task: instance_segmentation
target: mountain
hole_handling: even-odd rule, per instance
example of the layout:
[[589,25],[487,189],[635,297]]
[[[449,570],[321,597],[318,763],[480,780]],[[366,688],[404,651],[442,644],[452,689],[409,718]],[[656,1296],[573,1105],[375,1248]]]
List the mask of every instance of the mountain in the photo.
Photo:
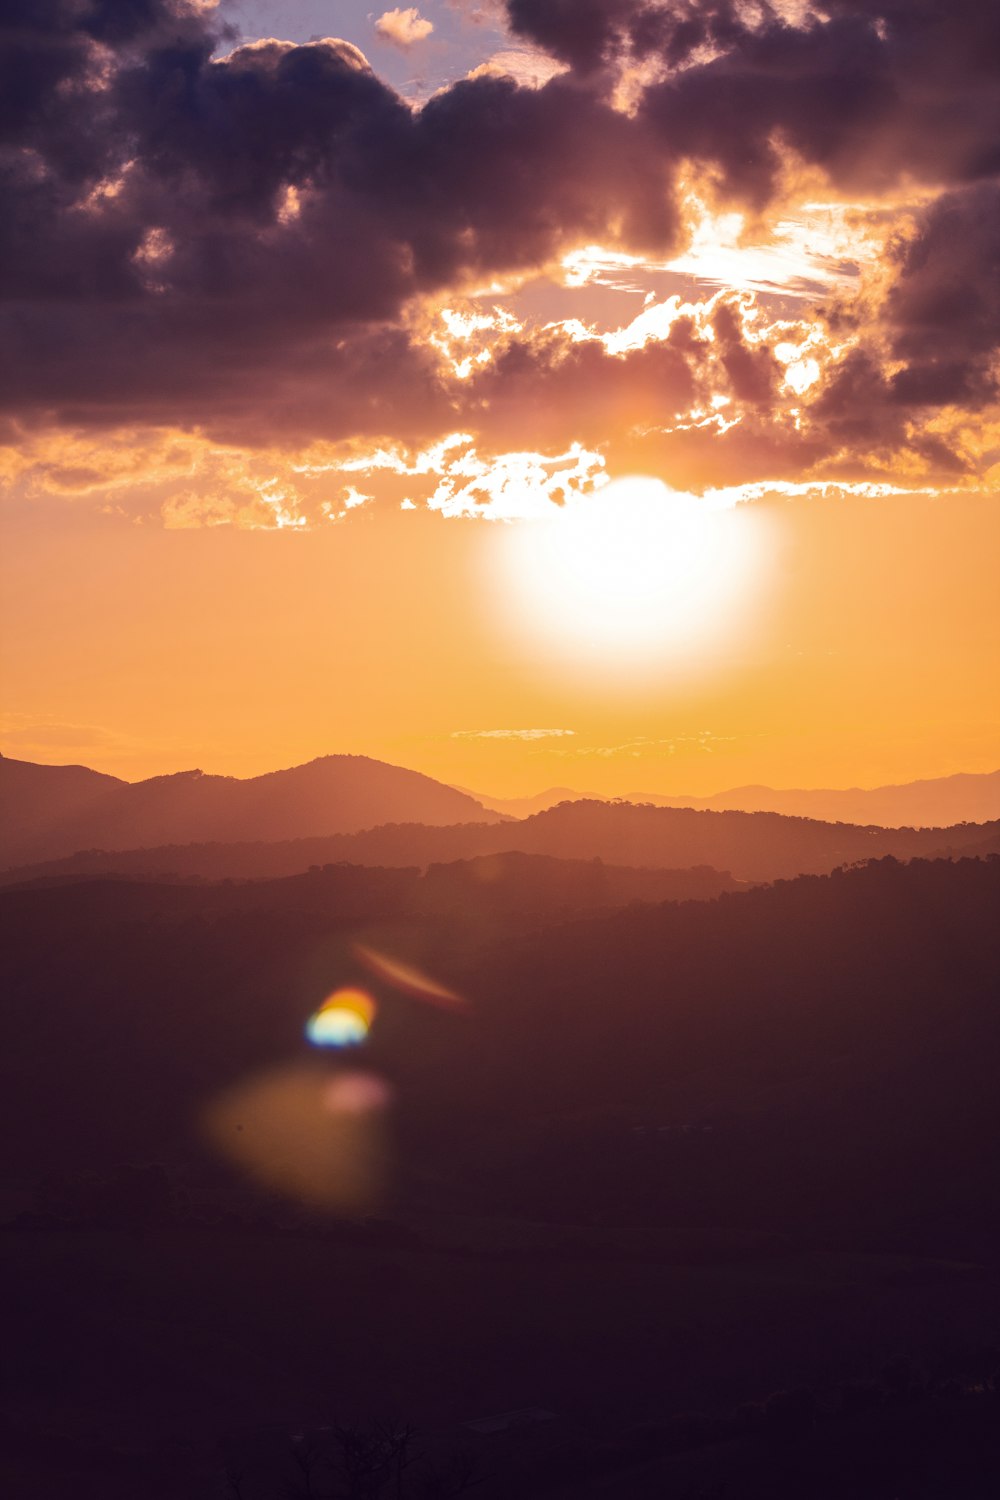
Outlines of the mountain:
[[[512,1123],[487,1187],[533,1179],[523,1211],[551,1211],[556,1194],[567,1218],[597,1192],[615,1223],[645,1212],[684,1222],[800,1228],[806,1223],[862,1234],[878,1223],[947,1236],[962,1222],[1000,1232],[1000,1216],[987,1186],[997,1168],[1000,1114],[994,1074],[1000,1025],[998,1008],[1000,860],[876,862],[860,869],[759,888],[711,903],[636,907],[526,936],[479,969],[481,1075],[450,1062],[451,1100],[497,1108],[497,1134],[508,1120],[564,1115],[568,1128],[519,1140]],[[572,1133],[567,1121],[583,1108],[593,1112],[588,1124]],[[615,1121],[615,1111],[628,1111],[635,1130]],[[574,1140],[587,1168],[575,1173]]]
[[[332,860],[416,864],[510,851],[678,869],[694,863],[732,870],[740,879],[759,880],[819,871],[876,853],[931,853],[969,841],[948,833],[957,823],[1000,820],[1000,773],[964,775],[873,789],[815,791],[744,787],[702,798],[633,794],[626,803],[582,796],[563,786],[523,799],[482,799],[419,773],[362,756],[336,755],[248,779],[210,775],[194,770],[132,783],[79,766],[45,766],[0,756],[0,848],[7,868],[52,864],[85,851],[150,851],[136,863],[76,862],[72,868],[83,873],[106,869],[218,876],[282,875]],[[841,835],[793,833],[787,825],[765,825],[667,823],[625,811],[602,816],[597,809],[633,804],[646,814],[666,810],[772,815],[855,830]],[[251,844],[275,845],[269,853],[239,850],[211,855],[176,854],[169,846]],[[870,825],[899,830],[903,843],[879,843]],[[379,832],[356,845],[331,842],[369,831]],[[915,828],[937,835],[931,842],[904,838]],[[516,818],[520,831],[504,836],[499,827]],[[279,850],[290,841],[303,841],[302,848]],[[770,830],[778,843],[764,850]],[[435,837],[431,829],[453,830]]]
[[961,773],[946,777],[871,788],[829,789],[777,789],[762,785],[746,785],[707,796],[680,794],[672,796],[635,790],[617,799],[556,786],[529,797],[501,799],[470,792],[488,809],[521,819],[567,801],[595,800],[604,801],[620,800],[663,807],[688,807],[720,811],[767,811],[825,821],[889,827],[943,827],[965,822],[984,822],[1000,819],[1000,771],[979,774]]
[[44,838],[48,830],[61,824],[70,826],[100,815],[100,811],[125,783],[112,776],[99,773],[82,766],[44,766],[0,756],[0,849],[9,859],[42,857],[35,851],[48,847]]
[[900,859],[989,854],[1000,837],[1000,823],[925,829],[891,829],[827,823],[775,814],[663,808],[619,802],[582,801],[565,803],[522,820],[443,825],[387,824],[357,832],[270,843],[201,843],[108,852],[89,850],[67,858],[9,870],[3,880],[8,884],[44,877],[118,874],[210,878],[258,878],[291,874],[334,862],[391,867],[429,865],[518,852],[562,860],[593,861],[649,870],[689,870],[697,866],[728,872],[738,881],[757,883],[828,872],[840,866],[888,856]]
[[[527,817],[538,812],[544,811],[565,801],[594,800],[611,800],[599,798],[593,793],[588,794],[564,787],[554,787],[528,797],[500,799],[470,792],[488,809],[518,819]],[[631,798],[628,800],[655,800]]]
[[[474,832],[492,848],[506,847],[576,859],[601,858],[613,863],[634,866],[683,868],[702,864],[729,871],[739,880],[760,882],[826,873],[839,866],[889,855],[899,859],[958,852],[967,844],[984,841],[995,829],[974,825],[923,830],[882,828],[823,822],[773,813],[720,812],[683,808],[662,808],[619,802],[582,801],[562,804],[515,824]],[[374,841],[381,831],[375,830],[360,839]]]
[[[434,1437],[461,1432],[483,1464],[482,1498],[723,1496],[731,1500],[994,1496],[997,1410],[1000,1099],[997,1089],[1000,860],[875,865],[684,906],[645,906],[540,929],[533,919],[455,957],[462,921],[393,922],[377,938],[367,930],[414,885],[410,872],[323,871],[276,889],[90,883],[0,894],[0,985],[8,1001],[0,1063],[0,1157],[11,1189],[4,1215],[7,1365],[24,1374],[22,1398],[4,1433],[14,1495],[191,1496],[219,1492],[223,1460],[248,1498],[302,1493],[316,1448],[287,1439],[332,1411],[383,1411],[388,1370],[394,1410],[414,1410]],[[370,1041],[349,1059],[310,1054],[302,1023],[332,986],[361,981],[355,942],[375,944],[467,998],[464,1014],[425,1004],[380,980]],[[389,1155],[391,1185],[365,1222],[321,1213],[296,1197],[299,1164],[380,1160]],[[457,1423],[531,1404],[550,1420],[489,1434]],[[25,1484],[27,1453],[54,1454],[51,1484]],[[228,1139],[202,1126],[234,1103],[247,1110]],[[157,1427],[136,1422],[137,1390],[166,1413]]]
[[962,822],[984,822],[1000,819],[1000,770],[981,774],[962,773],[946,777],[872,788],[828,789],[778,789],[756,785],[743,786],[706,797],[683,796],[669,797],[631,792],[626,800],[675,807],[694,807],[712,810],[768,811],[832,822],[920,828],[949,826]]
[[248,779],[209,775],[197,770],[130,783],[76,766],[44,766],[0,757],[0,847],[7,865],[58,859],[91,847],[114,850],[194,841],[281,840],[320,834],[345,834],[392,821],[418,822],[430,826],[476,821],[496,822],[500,815],[486,809],[473,798],[420,773],[361,756],[337,755]]
[[713,899],[724,892],[736,892],[745,888],[727,873],[706,866],[678,869],[626,867],[592,859],[577,860],[514,851],[427,867],[421,886],[421,910],[426,913],[449,912],[466,918],[476,908],[491,916],[509,913],[536,917],[561,912],[585,912],[631,904]]
[[2,898],[9,911],[34,908],[49,892],[63,922],[103,925],[108,921],[147,920],[164,916],[215,917],[240,913],[270,912],[324,913],[335,926],[356,923],[361,926],[393,919],[409,923],[446,923],[453,952],[459,945],[458,927],[476,926],[476,938],[509,922],[544,925],[640,903],[657,905],[667,901],[713,900],[724,893],[738,893],[748,887],[708,867],[683,870],[651,870],[512,853],[430,866],[423,872],[411,866],[363,866],[340,863],[280,877],[251,880],[174,880],[117,875],[41,880],[3,887]]
[[[0,1146],[7,1174],[187,1158],[200,1148],[190,1131],[205,1100],[233,1081],[304,1055],[303,1020],[331,987],[359,980],[357,939],[419,968],[469,1001],[469,1015],[460,1020],[378,984],[379,1020],[366,1065],[393,1080],[401,1110],[400,1145],[419,1169],[454,1175],[489,1210],[574,1223],[708,1225],[860,1236],[899,1225],[945,1236],[1000,1224],[995,1201],[1000,1115],[995,1076],[1000,1017],[995,1001],[1000,935],[995,919],[1000,861],[888,862],[687,904],[642,905],[541,924],[529,910],[465,939],[465,889],[477,872],[325,871],[268,886],[168,887],[106,881],[3,892],[0,981],[13,1003],[0,1064]],[[514,861],[500,876],[511,899],[525,874]]]

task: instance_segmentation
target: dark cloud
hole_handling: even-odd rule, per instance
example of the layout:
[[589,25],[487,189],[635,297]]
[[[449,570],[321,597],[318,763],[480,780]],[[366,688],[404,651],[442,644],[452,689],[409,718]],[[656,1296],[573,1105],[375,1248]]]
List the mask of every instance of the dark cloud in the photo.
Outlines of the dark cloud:
[[678,0],[668,5],[655,0],[508,0],[507,9],[511,29],[518,35],[546,49],[569,66],[585,74],[626,61],[656,57],[672,68],[685,62],[700,49],[730,45],[747,33],[737,6],[718,0],[701,3],[696,0]]
[[[709,322],[699,327],[691,317],[677,316],[667,335],[634,347],[612,350],[601,338],[573,336],[558,325],[535,331],[523,330],[497,341],[492,359],[461,385],[457,408],[458,424],[485,433],[496,447],[529,446],[546,449],[566,443],[567,413],[571,413],[572,437],[594,448],[619,438],[631,443],[672,426],[682,414],[709,406],[713,397],[729,397],[728,417],[766,414],[778,399],[782,368],[766,344],[751,345],[743,329],[739,301],[721,296],[714,301]],[[701,441],[714,439],[706,430]]]
[[[681,338],[653,341],[627,353],[611,354],[600,340],[575,340],[554,328],[532,336],[524,332],[504,342],[490,363],[463,387],[458,422],[485,433],[496,447],[549,449],[565,446],[568,436],[593,447],[601,446],[613,434],[666,423],[693,403],[701,385],[696,361],[681,347]],[[572,413],[570,431],[567,426],[567,413]]]
[[737,308],[732,302],[720,301],[713,320],[713,327],[719,347],[721,362],[733,394],[739,401],[760,407],[770,406],[774,402],[781,376],[781,368],[767,345],[751,347],[744,338]]
[[585,75],[612,74],[624,64],[657,60],[664,75],[647,87],[638,107],[672,155],[684,154],[719,171],[725,192],[759,208],[773,195],[784,144],[846,187],[880,188],[907,176],[931,183],[971,181],[1000,173],[1000,8],[974,0],[831,0],[794,25],[778,4],[739,5],[713,0],[507,0],[512,29]]
[[[3,397],[30,411],[95,413],[159,402],[171,417],[189,401],[188,420],[211,420],[216,410],[272,388],[277,400],[306,373],[368,366],[373,348],[400,349],[370,328],[394,321],[412,296],[542,263],[581,238],[623,239],[661,254],[674,243],[676,221],[663,157],[639,144],[642,128],[584,89],[558,79],[537,92],[493,76],[460,82],[414,113],[346,43],[261,43],[213,60],[217,39],[206,18],[165,0],[119,20],[123,45],[109,52],[109,29],[96,14],[74,30],[75,7],[57,11],[65,44],[52,66],[36,68],[33,101],[8,133],[4,164],[0,270],[8,297],[2,316]],[[21,49],[47,57],[54,46],[45,14],[14,28]],[[398,384],[398,370],[390,365],[369,395],[384,408]],[[99,139],[68,166],[61,142],[77,133]]]
[[905,368],[893,375],[892,386],[896,398],[908,403],[982,405],[997,397],[997,351],[1000,341],[1000,185],[991,183],[944,194],[925,212],[914,236],[904,241],[896,252],[898,271],[884,308],[894,359],[905,361]]
[[672,148],[719,172],[723,193],[755,208],[764,208],[776,192],[786,145],[829,173],[835,182],[856,187],[871,176],[871,151],[893,113],[893,84],[883,47],[869,24],[853,18],[802,31],[777,23],[745,38],[741,48],[648,88],[641,104],[642,114]]
[[510,24],[514,33],[548,50],[563,62],[583,72],[590,71],[603,65],[625,46],[630,26],[641,7],[632,0],[508,0],[507,8]]
[[832,444],[864,451],[908,447],[932,468],[946,473],[967,470],[970,465],[943,438],[919,433],[919,422],[939,408],[957,408],[972,419],[1000,395],[1000,186],[991,182],[944,193],[920,215],[912,233],[900,238],[891,249],[893,276],[882,304],[860,330],[860,341],[831,371],[809,414],[812,421],[829,435]]
[[827,433],[835,445],[864,451],[898,446],[904,439],[903,413],[891,403],[890,387],[877,354],[865,347],[858,347],[851,350],[829,374],[824,387],[813,403],[810,412],[811,421]]

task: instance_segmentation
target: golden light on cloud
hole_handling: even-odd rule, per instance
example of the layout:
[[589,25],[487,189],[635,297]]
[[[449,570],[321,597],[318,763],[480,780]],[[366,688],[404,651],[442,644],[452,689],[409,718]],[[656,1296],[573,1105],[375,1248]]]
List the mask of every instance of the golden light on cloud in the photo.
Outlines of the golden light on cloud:
[[732,497],[699,497],[671,490],[656,478],[633,477],[614,480],[592,494],[575,494],[544,518],[512,526],[497,551],[496,606],[504,620],[556,665],[576,664],[589,672],[606,668],[619,679],[664,669],[704,668],[747,630],[765,575],[768,523],[760,512],[734,504]]
[[742,291],[780,292],[784,297],[813,299],[819,294],[839,288],[856,288],[862,271],[877,264],[886,231],[874,216],[866,214],[863,205],[833,201],[805,201],[766,227],[739,211],[716,212],[692,189],[682,198],[688,223],[688,238],[682,253],[661,261],[592,243],[567,252],[561,263],[563,285],[576,288],[596,283],[621,289],[639,289],[643,273],[669,271],[689,276],[706,285]]

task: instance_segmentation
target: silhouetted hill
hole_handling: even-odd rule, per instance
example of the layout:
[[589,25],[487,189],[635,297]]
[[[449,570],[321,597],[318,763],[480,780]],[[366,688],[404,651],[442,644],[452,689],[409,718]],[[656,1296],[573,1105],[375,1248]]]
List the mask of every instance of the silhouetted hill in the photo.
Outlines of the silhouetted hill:
[[[544,811],[563,802],[585,800],[613,800],[608,798],[600,798],[592,793],[585,793],[566,787],[552,787],[534,795],[517,798],[497,798],[470,792],[487,808],[510,817],[522,819],[538,812]],[[648,798],[628,800],[655,800]]]
[[[964,822],[985,822],[1000,819],[1000,771],[981,774],[962,773],[950,776],[871,788],[829,789],[777,789],[761,785],[746,785],[707,796],[680,794],[673,796],[641,792],[629,792],[620,800],[666,807],[690,807],[708,810],[769,811],[816,820],[888,827],[942,827]],[[563,788],[552,788],[530,797],[501,799],[475,794],[485,807],[520,819],[565,801],[612,800]]]
[[388,824],[359,835],[336,835],[269,842],[195,843],[122,850],[84,849],[68,857],[9,869],[0,873],[0,886],[52,878],[122,875],[134,877],[256,880],[296,875],[312,867],[344,862],[358,865],[425,866],[433,862],[476,857],[486,825],[451,825],[435,828],[420,824]]
[[[979,838],[975,838],[966,846],[962,846],[962,857],[985,858],[991,855],[1000,855],[1000,824],[987,824],[979,831],[984,835]],[[939,854],[943,857],[949,857],[945,851],[935,851],[934,858]]]
[[432,827],[415,824],[388,824],[355,833],[269,844],[199,844],[108,853],[90,849],[67,859],[13,869],[3,879],[10,883],[46,876],[105,874],[197,876],[205,878],[256,878],[296,873],[311,866],[344,861],[353,864],[420,867],[512,852],[662,870],[684,870],[699,866],[728,871],[739,881],[759,882],[829,871],[841,865],[889,855],[901,859],[989,852],[1000,831],[1000,823],[914,830],[825,823],[767,813],[714,812],[594,801],[569,802],[522,820]]
[[243,780],[191,771],[129,783],[76,767],[41,766],[0,757],[0,846],[7,866],[61,858],[87,848],[117,849],[208,840],[285,840],[320,834],[350,833],[390,821],[414,821],[433,826],[473,820],[490,822],[498,818],[470,797],[416,772],[360,756],[337,755],[320,758],[308,764]]
[[[193,886],[98,880],[2,891],[0,1145],[7,1187],[2,1243],[7,1284],[18,1287],[3,1329],[21,1412],[36,1413],[10,1463],[19,1495],[29,1453],[54,1454],[51,1493],[214,1495],[221,1437],[239,1491],[255,1500],[302,1491],[302,1427],[393,1405],[437,1432],[533,1402],[556,1414],[548,1425],[475,1439],[489,1465],[480,1493],[492,1500],[593,1496],[866,1497],[992,1496],[996,1439],[1000,1135],[997,1086],[1000,860],[883,862],[698,902],[635,905],[562,921],[575,902],[655,881],[656,875],[511,855],[429,870],[331,867],[281,881]],[[300,1203],[286,1173],[325,1139],[339,1145],[333,1167],[384,1150],[393,1169],[373,1222],[346,1222]],[[378,1002],[369,1043],[347,1056],[311,1053],[302,1023],[332,987],[362,981]],[[358,944],[421,970],[468,1001],[456,1012],[424,1004],[363,964]],[[216,1153],[251,1136],[269,1167],[257,1178]],[[238,1090],[232,1137],[204,1133],[205,1112]],[[289,1462],[252,1486],[267,1430]],[[883,1466],[868,1472],[881,1433],[894,1437]],[[136,1390],[157,1416],[136,1421]],[[122,1433],[136,1462],[121,1470]]]
[[39,852],[49,849],[48,835],[51,829],[60,825],[71,826],[99,818],[100,812],[126,784],[114,777],[79,766],[44,766],[0,756],[0,857],[12,862],[43,857]]
[[718,1224],[790,1231],[809,1226],[847,1239],[904,1227],[947,1240],[1000,1231],[993,1184],[1000,1165],[1000,1103],[997,1092],[1000,859],[875,864],[698,903],[642,905],[553,926],[513,911],[518,862],[506,867],[508,917],[489,930],[479,906],[471,939],[462,920],[476,872],[322,871],[271,887],[158,887],[112,882],[7,891],[0,898],[6,938],[0,973],[9,1002],[0,1075],[6,1172],[25,1179],[45,1168],[204,1156],[196,1128],[204,1102],[236,1078],[305,1052],[303,1020],[331,988],[360,978],[351,943],[357,934],[469,998],[470,1014],[456,1018],[380,990],[383,1009],[365,1061],[395,1084],[406,1172],[429,1170],[493,1211],[621,1223]]
[[[518,1182],[522,1145],[501,1124],[501,1107],[512,1120],[589,1110],[597,1151],[572,1129],[551,1145],[548,1169],[532,1154],[538,1194],[565,1193],[562,1212],[592,1196],[622,1218],[656,1202],[669,1221],[792,1226],[810,1223],[862,1234],[876,1224],[947,1239],[972,1227],[1000,1234],[1000,1214],[989,1182],[1000,1166],[1000,1102],[994,1085],[1000,1021],[996,999],[1000,965],[1000,858],[981,861],[880,861],[861,869],[781,883],[709,904],[639,908],[551,930],[510,949],[482,978],[490,1081],[465,1079],[464,1086],[495,1102],[494,1130],[507,1139],[497,1156],[497,1178]],[[630,1123],[647,1131],[630,1137]]]
[[583,801],[563,804],[513,825],[483,831],[483,837],[492,844],[511,844],[515,827],[518,847],[528,852],[549,853],[564,858],[603,858],[611,862],[636,866],[682,867],[701,864],[728,869],[740,880],[767,881],[809,873],[826,873],[840,865],[891,855],[902,860],[961,848],[970,841],[983,839],[991,830],[975,826],[931,830],[891,829],[827,823],[769,813],[716,812],[681,808],[660,808],[634,804]]
[[425,911],[467,915],[474,906],[492,914],[509,913],[529,916],[558,911],[588,911],[631,904],[713,899],[725,892],[736,892],[743,887],[728,874],[706,866],[682,869],[645,869],[606,864],[601,859],[571,860],[514,851],[446,864],[431,864],[424,875],[420,898]]
[[564,860],[515,852],[427,867],[371,866],[331,863],[277,878],[207,880],[197,877],[104,874],[43,876],[5,887],[11,913],[21,896],[30,910],[36,898],[63,892],[58,921],[116,922],[127,914],[140,921],[166,913],[206,917],[224,912],[286,910],[329,913],[336,923],[373,921],[389,915],[416,919],[444,917],[453,923],[470,921],[476,914],[497,921],[509,916],[526,922],[562,920],[635,903],[659,904],[665,901],[709,900],[747,888],[727,874],[707,867],[682,870],[633,869],[591,861]]
[[765,786],[743,786],[706,797],[672,797],[629,795],[629,801],[648,800],[662,806],[685,806],[716,810],[769,811],[824,821],[893,827],[942,827],[964,822],[989,822],[1000,818],[1000,771],[981,774],[961,774],[873,788],[827,789],[776,789]]

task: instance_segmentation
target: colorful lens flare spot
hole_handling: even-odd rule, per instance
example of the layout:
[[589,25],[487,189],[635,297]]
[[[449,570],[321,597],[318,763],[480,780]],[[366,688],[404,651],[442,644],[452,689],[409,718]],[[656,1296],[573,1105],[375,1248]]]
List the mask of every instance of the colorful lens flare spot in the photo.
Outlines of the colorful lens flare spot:
[[358,1046],[366,1040],[375,1014],[375,1003],[363,989],[340,989],[330,995],[320,1008],[310,1017],[306,1025],[306,1035],[310,1042],[317,1046],[344,1048]]
[[448,1009],[462,1009],[465,1003],[462,997],[420,970],[378,950],[356,943],[353,947],[354,955],[371,974],[411,997]]
[[383,1111],[391,1101],[391,1089],[385,1081],[375,1075],[357,1072],[339,1074],[331,1079],[324,1092],[323,1103],[328,1112],[335,1115],[363,1116]]

